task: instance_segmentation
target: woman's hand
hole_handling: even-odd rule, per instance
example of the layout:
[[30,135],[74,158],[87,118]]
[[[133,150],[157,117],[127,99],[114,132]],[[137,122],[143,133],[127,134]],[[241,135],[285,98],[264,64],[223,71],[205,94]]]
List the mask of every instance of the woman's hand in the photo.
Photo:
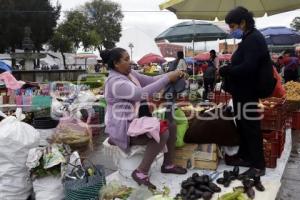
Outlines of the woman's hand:
[[178,80],[180,78],[184,76],[184,72],[183,72],[179,70],[175,70],[177,71],[173,71],[168,73],[168,77],[170,82],[174,82]]

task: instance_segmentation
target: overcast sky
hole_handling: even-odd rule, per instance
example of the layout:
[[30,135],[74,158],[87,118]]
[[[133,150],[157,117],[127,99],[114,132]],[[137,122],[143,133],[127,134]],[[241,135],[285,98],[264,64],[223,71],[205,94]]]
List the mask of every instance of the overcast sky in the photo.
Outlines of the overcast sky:
[[[174,14],[170,12],[141,12],[144,11],[159,11],[159,4],[166,0],[111,0],[120,4],[121,4],[122,10],[124,11],[123,28],[135,27],[137,29],[141,30],[152,38],[154,38],[166,29],[171,26],[177,23],[181,22],[181,20],[178,20]],[[264,17],[256,19],[257,27],[262,28],[269,26],[289,26],[291,22],[296,16],[300,16],[300,10],[298,10],[268,17]],[[62,10],[69,10],[77,7],[90,0],[58,0],[62,6]],[[129,11],[142,11],[140,12],[127,12]]]

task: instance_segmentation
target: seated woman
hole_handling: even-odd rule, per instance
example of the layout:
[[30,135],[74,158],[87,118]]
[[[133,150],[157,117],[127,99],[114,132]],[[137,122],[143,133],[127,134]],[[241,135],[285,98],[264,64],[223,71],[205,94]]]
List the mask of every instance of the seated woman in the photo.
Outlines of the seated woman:
[[163,173],[186,174],[187,170],[178,166],[173,165],[173,159],[175,151],[176,133],[176,126],[171,123],[167,129],[161,130],[159,135],[160,139],[158,143],[154,138],[149,138],[145,133],[139,136],[133,137],[128,136],[128,130],[132,121],[138,118],[138,113],[140,102],[146,100],[147,96],[153,95],[161,90],[170,82],[174,82],[183,76],[183,72],[177,71],[173,71],[159,76],[151,77],[140,74],[131,69],[129,54],[123,48],[114,48],[114,49],[100,53],[104,63],[107,63],[109,70],[110,68],[109,76],[105,84],[105,97],[107,102],[106,123],[106,127],[105,132],[109,134],[110,142],[116,145],[124,151],[128,151],[131,145],[147,145],[144,157],[141,163],[132,173],[132,178],[140,185],[144,185],[155,190],[156,187],[150,182],[148,173],[152,163],[158,154],[167,146],[167,151],[164,155],[164,160],[160,171]]

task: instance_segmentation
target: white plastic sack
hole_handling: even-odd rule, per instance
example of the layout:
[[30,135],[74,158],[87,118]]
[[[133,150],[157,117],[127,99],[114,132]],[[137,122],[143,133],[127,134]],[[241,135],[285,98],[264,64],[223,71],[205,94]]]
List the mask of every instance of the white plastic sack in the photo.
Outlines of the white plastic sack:
[[63,200],[64,198],[64,189],[61,178],[59,177],[49,176],[47,177],[39,178],[33,181],[33,188],[35,195],[35,199],[38,200]]
[[79,102],[77,103],[80,103],[95,102],[97,99],[95,95],[90,91],[80,91],[80,94],[79,92],[78,96],[76,100]]
[[54,98],[52,98],[51,113],[52,117],[56,119],[62,117],[64,113],[64,109],[63,111],[64,106],[62,102],[59,101]]
[[[29,149],[36,147],[38,147],[40,137],[39,132],[35,130],[32,126],[20,121],[24,116],[19,108],[16,112],[16,117],[11,116],[4,119],[0,122],[0,167],[0,200],[26,200],[31,193],[32,185],[29,179],[29,172],[25,164],[28,156]],[[5,114],[1,113],[2,117]]]
[[54,134],[55,134],[56,130],[56,128],[52,128],[54,129],[36,129],[40,134],[40,140],[39,145],[41,146],[45,146],[49,145],[48,139],[51,139]]
[[231,156],[236,155],[238,153],[239,147],[240,146],[234,146],[232,147],[228,146],[224,146],[223,149],[226,155]]
[[[113,145],[108,144],[108,138],[103,142],[104,148],[104,153],[106,157],[113,158],[114,163],[119,171],[120,175],[126,178],[131,178],[131,173],[138,167],[142,160],[144,156],[146,145],[137,145],[131,146],[129,151],[127,154],[118,147]],[[155,159],[153,163],[153,167],[157,165],[159,160],[163,155],[161,152]],[[151,166],[149,173],[150,176],[151,174]]]

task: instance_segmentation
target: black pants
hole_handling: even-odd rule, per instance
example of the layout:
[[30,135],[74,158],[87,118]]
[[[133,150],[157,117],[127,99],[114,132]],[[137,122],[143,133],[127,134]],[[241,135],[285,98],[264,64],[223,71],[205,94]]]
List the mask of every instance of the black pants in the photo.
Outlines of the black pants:
[[206,100],[207,100],[208,93],[214,90],[215,79],[211,78],[204,78],[204,86],[203,99]]
[[243,159],[251,163],[251,167],[259,169],[265,169],[265,163],[263,147],[263,139],[261,129],[260,120],[256,119],[250,119],[248,118],[258,117],[261,115],[257,111],[253,112],[253,110],[257,109],[257,105],[250,105],[246,106],[249,102],[254,103],[258,103],[258,99],[246,100],[240,100],[236,98],[233,98],[233,101],[235,116],[237,116],[236,120],[238,131],[240,135],[240,146],[238,155]]

